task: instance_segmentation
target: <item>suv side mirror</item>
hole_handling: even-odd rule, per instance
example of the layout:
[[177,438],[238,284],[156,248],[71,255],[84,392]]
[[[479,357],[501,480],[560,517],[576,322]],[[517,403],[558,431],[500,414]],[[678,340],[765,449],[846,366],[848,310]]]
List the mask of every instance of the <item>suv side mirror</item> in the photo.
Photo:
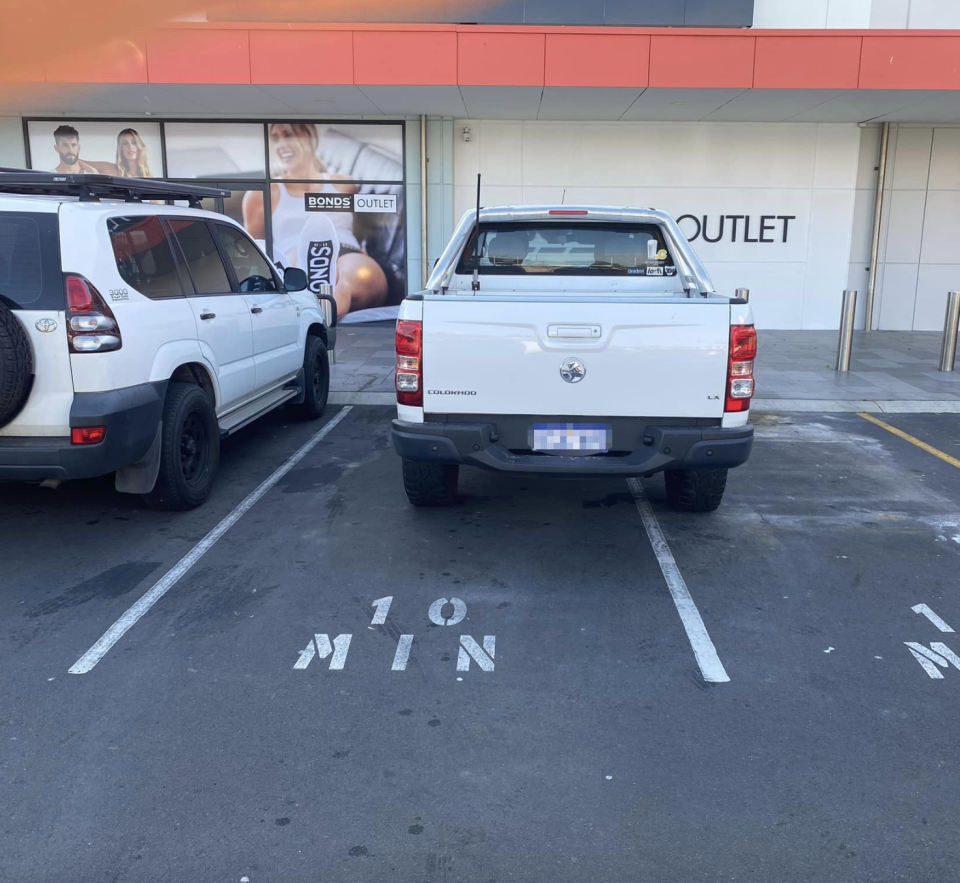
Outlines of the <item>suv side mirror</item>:
[[285,290],[289,292],[301,291],[307,288],[308,281],[306,273],[303,269],[295,267],[287,267],[284,271],[283,281]]

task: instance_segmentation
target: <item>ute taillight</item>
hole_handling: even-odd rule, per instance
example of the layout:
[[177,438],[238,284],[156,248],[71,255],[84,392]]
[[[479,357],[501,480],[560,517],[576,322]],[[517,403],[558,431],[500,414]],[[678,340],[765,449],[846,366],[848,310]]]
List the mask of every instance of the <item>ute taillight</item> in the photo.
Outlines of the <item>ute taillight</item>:
[[757,352],[757,335],[754,325],[735,325],[731,327],[728,370],[727,390],[725,408],[725,412],[743,412],[749,410],[751,400],[755,392],[754,363]]
[[423,403],[422,376],[422,321],[398,320],[396,328],[396,372],[395,379],[398,404],[422,407]]
[[67,330],[70,349],[72,353],[84,353],[114,351],[121,348],[122,340],[115,316],[98,291],[88,280],[77,274],[65,274],[64,281],[67,305]]

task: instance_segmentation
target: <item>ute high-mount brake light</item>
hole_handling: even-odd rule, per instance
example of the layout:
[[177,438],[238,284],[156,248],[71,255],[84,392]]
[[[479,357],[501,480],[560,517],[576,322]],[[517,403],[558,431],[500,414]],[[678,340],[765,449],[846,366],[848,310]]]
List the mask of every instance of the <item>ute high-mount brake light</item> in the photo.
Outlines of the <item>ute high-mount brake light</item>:
[[579,210],[571,209],[567,210],[561,209],[555,209],[553,210],[549,210],[548,214],[554,216],[586,216],[590,214],[587,210]]
[[422,350],[422,321],[398,320],[396,328],[396,371],[395,380],[398,404],[423,407],[423,398],[422,379],[423,375]]
[[748,411],[755,391],[754,364],[757,352],[757,335],[754,325],[731,325],[725,412],[732,413]]

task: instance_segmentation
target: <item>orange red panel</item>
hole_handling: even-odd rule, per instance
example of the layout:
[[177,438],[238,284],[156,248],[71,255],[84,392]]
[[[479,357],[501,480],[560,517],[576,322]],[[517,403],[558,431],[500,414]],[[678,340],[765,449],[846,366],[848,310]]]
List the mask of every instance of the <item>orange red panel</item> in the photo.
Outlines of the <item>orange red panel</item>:
[[497,86],[543,86],[544,77],[545,33],[525,30],[521,33],[482,32],[458,34],[458,85]]
[[864,36],[860,65],[859,89],[892,89],[951,90],[960,89],[960,36],[951,35],[935,36],[915,36],[906,34],[894,36]]
[[788,89],[857,89],[862,38],[858,36],[817,36],[811,37],[757,36],[753,88]]
[[260,30],[249,32],[250,50],[251,82],[258,84],[304,85],[324,84],[335,85],[351,85],[354,81],[353,34],[348,31],[293,31]]
[[651,38],[649,86],[659,88],[751,88],[753,84],[755,36],[695,36],[678,34],[674,35],[656,35]]
[[545,40],[545,62],[544,85],[560,87],[644,87],[648,85],[650,50],[650,37],[645,35],[629,35],[557,34],[547,33]]
[[148,83],[146,38],[143,34],[124,39],[112,41],[100,51],[87,53],[75,58],[49,58],[45,64],[45,74],[47,82],[66,83]]
[[358,31],[353,33],[354,49],[354,82],[359,85],[441,85],[456,84],[457,60],[457,36],[454,32],[431,31]]
[[250,84],[250,49],[248,32],[244,30],[210,30],[172,29],[154,32],[147,36],[147,46],[149,81],[153,83],[188,84]]
[[231,25],[185,24],[102,46],[78,59],[61,60],[54,56],[18,68],[12,78],[16,82],[230,84],[432,85],[669,88],[960,90],[960,33],[903,31],[755,31],[503,26],[379,25],[359,24],[284,26],[255,23]]

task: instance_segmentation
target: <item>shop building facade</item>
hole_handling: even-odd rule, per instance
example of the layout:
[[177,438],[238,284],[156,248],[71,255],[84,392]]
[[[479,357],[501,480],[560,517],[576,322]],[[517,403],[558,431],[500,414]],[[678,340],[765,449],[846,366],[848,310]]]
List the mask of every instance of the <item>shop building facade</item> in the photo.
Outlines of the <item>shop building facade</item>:
[[516,2],[473,5],[474,24],[453,23],[469,4],[440,4],[428,22],[350,24],[255,20],[256,4],[233,6],[231,21],[195,21],[129,39],[71,65],[69,83],[60,64],[41,66],[0,99],[0,164],[55,168],[54,133],[63,125],[79,132],[82,160],[116,166],[122,130],[136,129],[158,178],[216,181],[238,191],[232,205],[215,206],[241,219],[280,260],[305,260],[330,229],[355,294],[355,320],[384,317],[406,292],[417,290],[461,214],[473,205],[479,172],[484,205],[552,202],[653,206],[675,214],[722,292],[748,287],[760,328],[836,328],[843,288],[859,290],[861,327],[869,282],[882,140],[887,144],[872,327],[887,330],[939,330],[947,289],[960,288],[960,35],[957,4],[932,0],[775,0],[612,4]]

